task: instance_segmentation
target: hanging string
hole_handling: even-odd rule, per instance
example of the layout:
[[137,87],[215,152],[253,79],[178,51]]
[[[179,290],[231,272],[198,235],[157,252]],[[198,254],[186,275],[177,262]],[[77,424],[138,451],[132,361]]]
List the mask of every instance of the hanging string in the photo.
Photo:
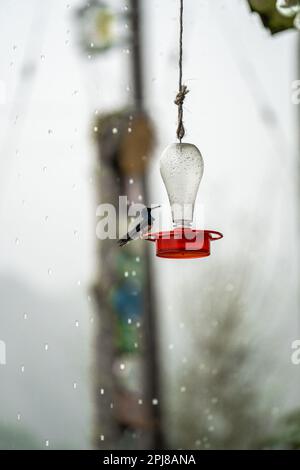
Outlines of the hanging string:
[[179,46],[179,89],[174,102],[178,107],[178,121],[177,132],[176,132],[178,140],[181,142],[185,134],[185,129],[183,123],[183,104],[186,95],[189,91],[186,86],[182,84],[182,73],[183,65],[182,67],[183,57],[183,0],[180,0],[180,23]]

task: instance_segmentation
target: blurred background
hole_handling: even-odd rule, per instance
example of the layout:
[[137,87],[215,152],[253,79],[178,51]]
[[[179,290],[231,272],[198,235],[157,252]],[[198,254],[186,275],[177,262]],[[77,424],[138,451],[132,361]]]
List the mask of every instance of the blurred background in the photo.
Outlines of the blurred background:
[[185,0],[184,23],[184,80],[190,91],[185,102],[186,140],[200,147],[206,168],[195,208],[195,226],[223,231],[225,239],[215,244],[210,258],[191,260],[171,260],[155,258],[154,247],[139,241],[121,250],[111,240],[98,241],[96,236],[97,206],[103,202],[117,203],[119,194],[126,194],[130,201],[161,204],[164,228],[172,227],[167,195],[159,173],[159,156],[165,147],[176,140],[177,109],[174,104],[178,78],[179,0],[109,0],[97,1],[25,0],[0,0],[0,227],[0,340],[6,344],[6,364],[0,364],[0,449],[147,449],[158,448],[211,449],[296,448],[300,447],[300,369],[291,362],[292,342],[299,338],[299,222],[300,206],[298,108],[292,101],[292,81],[299,79],[299,33],[289,24],[267,23],[275,10],[275,1],[266,1],[266,10],[254,13],[246,0]]

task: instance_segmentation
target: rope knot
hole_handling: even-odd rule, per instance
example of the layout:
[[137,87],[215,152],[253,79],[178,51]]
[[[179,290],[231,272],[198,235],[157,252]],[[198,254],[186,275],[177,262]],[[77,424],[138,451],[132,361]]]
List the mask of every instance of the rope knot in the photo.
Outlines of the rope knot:
[[182,106],[186,96],[189,92],[186,85],[182,85],[180,90],[178,92],[174,101],[174,103],[178,106]]
[[178,92],[174,101],[174,102],[178,107],[178,118],[177,137],[181,143],[181,141],[185,134],[185,129],[183,123],[183,103],[187,94],[189,91],[186,85],[181,85],[181,86]]

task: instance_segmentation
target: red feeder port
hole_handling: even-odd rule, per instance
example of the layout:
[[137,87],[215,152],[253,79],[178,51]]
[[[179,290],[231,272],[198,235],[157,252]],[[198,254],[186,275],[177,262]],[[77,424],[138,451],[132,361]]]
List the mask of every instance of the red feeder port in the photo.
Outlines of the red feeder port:
[[200,258],[210,256],[210,241],[221,239],[223,236],[220,232],[209,230],[194,230],[186,227],[182,227],[169,231],[154,233],[150,233],[145,236],[145,239],[156,243],[156,256],[164,258],[180,259],[187,258]]

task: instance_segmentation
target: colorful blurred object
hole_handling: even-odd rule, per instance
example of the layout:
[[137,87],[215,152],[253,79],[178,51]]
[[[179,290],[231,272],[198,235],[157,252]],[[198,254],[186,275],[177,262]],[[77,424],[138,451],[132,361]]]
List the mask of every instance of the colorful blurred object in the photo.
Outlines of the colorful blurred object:
[[83,49],[90,54],[97,54],[107,50],[115,46],[121,42],[121,28],[119,24],[119,15],[110,8],[106,3],[97,0],[93,0],[85,6],[78,9],[76,13],[78,21],[80,42]]

